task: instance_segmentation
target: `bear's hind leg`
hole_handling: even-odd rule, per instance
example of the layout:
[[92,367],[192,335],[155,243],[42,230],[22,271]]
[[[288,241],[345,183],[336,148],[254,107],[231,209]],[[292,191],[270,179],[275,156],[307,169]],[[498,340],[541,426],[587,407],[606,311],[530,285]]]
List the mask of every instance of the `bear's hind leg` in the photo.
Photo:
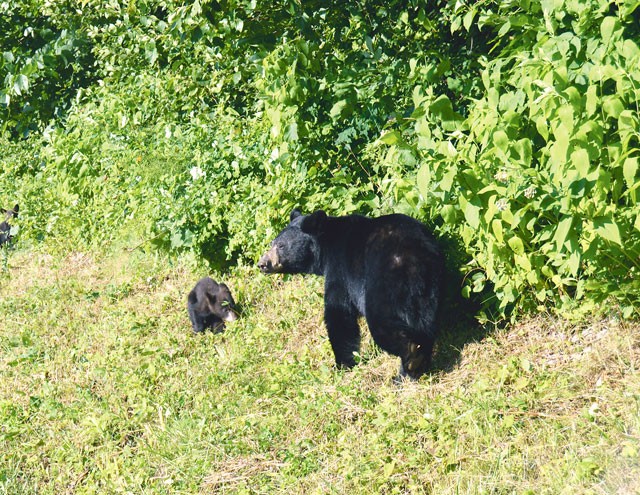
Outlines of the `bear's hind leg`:
[[193,331],[196,333],[200,333],[204,331],[206,327],[206,323],[204,318],[199,315],[197,311],[190,303],[188,307],[188,312],[192,325]]
[[356,365],[354,354],[360,351],[360,329],[357,320],[358,316],[356,312],[350,309],[337,306],[326,306],[324,316],[330,342],[334,353],[336,364],[338,368],[350,368]]
[[419,344],[415,342],[410,342],[405,356],[401,356],[401,364],[399,374],[401,377],[407,376],[412,379],[416,380],[427,371],[431,363],[434,342],[432,338],[430,341],[423,341],[423,343]]
[[403,377],[407,376],[415,380],[427,371],[431,363],[431,357],[435,338],[425,335],[417,335],[404,324],[398,322],[378,321],[369,317],[367,322],[373,338],[377,345],[385,351],[393,355],[400,357],[401,361],[399,376]]

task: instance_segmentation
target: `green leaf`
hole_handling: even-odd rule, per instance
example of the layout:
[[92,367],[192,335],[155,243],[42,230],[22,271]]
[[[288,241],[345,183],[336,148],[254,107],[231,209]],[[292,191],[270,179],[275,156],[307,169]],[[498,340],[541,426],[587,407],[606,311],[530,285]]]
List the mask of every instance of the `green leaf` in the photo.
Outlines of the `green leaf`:
[[454,115],[453,109],[450,99],[445,95],[441,95],[429,106],[429,110],[431,114],[440,118],[445,121],[449,121],[453,119]]
[[508,33],[511,28],[511,25],[508,19],[501,27],[498,33],[498,38],[500,38],[504,37]]
[[466,299],[469,299],[471,295],[471,288],[467,285],[465,285],[461,290],[461,296]]
[[562,167],[566,164],[569,144],[569,134],[564,126],[561,125],[555,130],[554,135],[556,139],[555,143],[550,147],[550,157],[553,165],[558,168]]
[[515,381],[512,387],[516,390],[521,390],[525,388],[529,385],[529,378],[528,378],[524,376],[519,376]]
[[547,141],[549,137],[549,132],[547,123],[546,119],[542,114],[535,119],[536,128],[539,134],[543,137],[545,141]]
[[635,178],[638,168],[638,157],[628,157],[625,161],[623,165],[623,172],[624,178],[626,183],[629,188],[633,187],[635,183]]
[[336,119],[342,116],[343,111],[344,111],[348,104],[347,100],[346,99],[342,99],[334,104],[331,109],[329,115],[330,113],[331,118]]
[[496,146],[501,150],[506,153],[508,149],[509,141],[507,134],[501,130],[496,130],[493,135],[493,139]]
[[496,238],[496,239],[501,245],[504,241],[504,237],[503,233],[502,222],[498,219],[494,219],[492,222],[492,229]]
[[597,85],[590,85],[586,92],[586,102],[585,104],[586,116],[589,117],[595,113],[598,107],[600,100],[597,94]]
[[[636,58],[640,57],[640,49],[636,43],[629,39],[626,39],[623,44],[623,47],[621,52],[624,57],[630,62]],[[636,8],[640,6],[640,2],[637,2]]]
[[457,167],[451,166],[443,176],[439,184],[440,189],[445,192],[450,192],[452,186],[454,181],[457,174]]
[[573,217],[566,217],[560,221],[557,227],[553,240],[555,243],[558,250],[561,251],[573,223]]
[[151,41],[146,44],[145,49],[145,56],[149,63],[153,65],[156,61],[158,57],[158,53],[155,41]]
[[[532,270],[532,266],[530,261],[528,257],[524,254],[514,254],[514,260],[517,266],[526,272],[530,272]],[[524,245],[522,248],[524,252]],[[519,246],[516,246],[519,250]],[[512,249],[514,249],[512,245]],[[522,241],[519,242],[522,243]]]
[[417,183],[418,190],[423,197],[423,198],[427,198],[429,193],[429,187],[431,180],[431,171],[429,165],[425,164],[420,169],[418,172],[416,181]]
[[401,135],[399,131],[391,131],[386,133],[380,137],[380,141],[388,145],[394,145],[401,141]]
[[285,140],[289,142],[296,142],[298,139],[298,126],[296,122],[291,122],[293,123],[288,124],[285,129],[284,136]]
[[476,9],[472,7],[465,15],[463,19],[463,25],[467,31],[469,31],[476,13]]
[[518,255],[523,255],[525,250],[523,242],[519,237],[515,236],[510,238],[507,242],[509,246],[513,251],[515,253]]
[[574,251],[569,257],[566,263],[567,268],[569,269],[569,273],[573,276],[577,276],[579,270],[581,257],[579,251]]
[[611,117],[617,119],[620,115],[624,109],[624,106],[620,99],[616,96],[608,96],[603,99],[603,109],[606,114]]
[[584,149],[580,148],[573,151],[571,155],[571,163],[580,176],[581,179],[587,176],[590,166],[590,162],[588,152]]
[[22,93],[28,91],[29,86],[29,82],[27,77],[23,74],[19,74],[16,79],[14,83],[14,90],[18,95],[22,95]]
[[609,217],[599,217],[593,220],[594,232],[604,239],[622,246],[621,234],[618,225]]
[[620,131],[625,131],[630,134],[634,134],[638,128],[638,118],[637,114],[633,111],[629,110],[625,110],[621,112],[618,118],[618,127]]
[[174,250],[175,249],[182,247],[184,244],[184,242],[180,231],[175,231],[171,236],[171,246]]
[[567,130],[567,134],[570,135],[572,134],[574,126],[574,115],[573,108],[569,105],[564,105],[559,108],[558,112],[558,116],[562,125],[559,127],[563,127]]
[[601,34],[604,42],[607,43],[610,41],[614,33],[620,29],[620,25],[617,18],[608,16],[603,19],[601,26]]
[[530,166],[532,158],[532,147],[531,140],[527,138],[523,138],[518,141],[514,147],[518,154],[522,163],[526,166]]
[[455,206],[451,205],[446,205],[441,208],[440,213],[441,217],[442,217],[446,224],[455,225],[457,218],[457,211]]
[[480,208],[467,200],[464,196],[460,196],[459,201],[462,210],[464,215],[467,222],[472,228],[477,229],[480,224]]

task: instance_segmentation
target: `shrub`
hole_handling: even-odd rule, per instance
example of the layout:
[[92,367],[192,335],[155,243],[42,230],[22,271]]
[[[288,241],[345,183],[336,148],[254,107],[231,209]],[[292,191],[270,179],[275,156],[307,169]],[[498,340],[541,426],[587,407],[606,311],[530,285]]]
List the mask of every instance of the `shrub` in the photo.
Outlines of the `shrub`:
[[466,117],[456,112],[450,99],[427,86],[415,88],[413,117],[405,122],[402,134],[389,133],[381,139],[396,148],[409,147],[420,163],[415,179],[429,217],[440,218],[441,230],[462,239],[473,262],[467,266],[467,293],[492,286],[500,313],[552,306],[561,311],[591,312],[611,296],[629,317],[638,306],[640,257],[640,210],[638,206],[638,173],[639,143],[638,108],[640,80],[637,16],[633,8],[595,1],[543,3],[504,2],[481,7],[462,7],[456,12],[457,26],[470,28],[472,19],[480,29],[496,32],[497,57],[485,59],[482,74],[483,94],[469,105]]

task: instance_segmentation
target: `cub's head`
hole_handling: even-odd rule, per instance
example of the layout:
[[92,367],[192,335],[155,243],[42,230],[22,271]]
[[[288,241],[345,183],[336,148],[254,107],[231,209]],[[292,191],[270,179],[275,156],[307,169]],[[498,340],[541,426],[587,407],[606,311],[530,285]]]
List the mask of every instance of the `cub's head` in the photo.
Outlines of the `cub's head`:
[[0,223],[0,246],[6,243],[10,243],[15,232],[16,228],[12,228],[9,222],[12,218],[17,217],[19,209],[19,205],[17,204],[11,209],[6,210],[1,208],[0,210],[4,215],[5,220]]
[[224,321],[234,321],[239,317],[236,309],[236,305],[230,290],[224,283],[220,283],[217,290],[211,299],[212,299],[213,313]]
[[17,204],[15,205],[14,205],[13,209],[2,209],[0,210],[4,213],[5,219],[6,220],[8,220],[14,217],[17,217],[19,210],[19,205]]

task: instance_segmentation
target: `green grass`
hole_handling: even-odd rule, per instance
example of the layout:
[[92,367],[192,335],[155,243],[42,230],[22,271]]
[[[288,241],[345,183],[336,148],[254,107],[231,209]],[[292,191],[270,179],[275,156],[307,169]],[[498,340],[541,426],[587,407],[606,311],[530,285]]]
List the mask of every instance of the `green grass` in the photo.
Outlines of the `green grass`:
[[543,315],[500,330],[477,332],[463,324],[446,332],[436,355],[437,370],[416,383],[393,384],[399,361],[376,350],[366,338],[360,366],[349,372],[336,371],[322,320],[322,280],[314,277],[265,277],[251,267],[241,267],[224,276],[243,310],[243,317],[221,334],[192,335],[185,307],[186,294],[202,273],[190,259],[174,260],[138,252],[104,256],[76,252],[63,258],[36,251],[14,251],[0,274],[0,490],[9,494],[192,494],[196,493],[475,494],[640,494],[640,325],[614,319],[571,324]]

